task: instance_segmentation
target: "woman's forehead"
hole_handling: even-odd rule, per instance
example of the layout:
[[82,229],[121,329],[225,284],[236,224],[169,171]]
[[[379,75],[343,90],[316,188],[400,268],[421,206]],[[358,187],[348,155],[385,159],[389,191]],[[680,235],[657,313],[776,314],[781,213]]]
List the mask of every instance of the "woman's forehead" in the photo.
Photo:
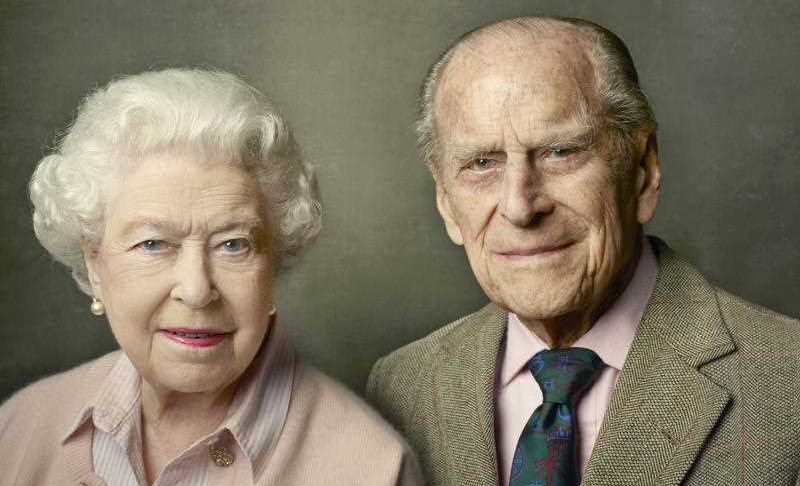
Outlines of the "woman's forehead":
[[162,156],[141,162],[135,171],[122,181],[114,197],[109,200],[106,213],[107,223],[118,227],[122,225],[126,227],[139,225],[182,226],[189,224],[210,227],[227,226],[232,220],[235,224],[254,226],[265,222],[264,200],[258,185],[250,175],[238,167],[223,163],[201,163],[179,158],[166,158]]

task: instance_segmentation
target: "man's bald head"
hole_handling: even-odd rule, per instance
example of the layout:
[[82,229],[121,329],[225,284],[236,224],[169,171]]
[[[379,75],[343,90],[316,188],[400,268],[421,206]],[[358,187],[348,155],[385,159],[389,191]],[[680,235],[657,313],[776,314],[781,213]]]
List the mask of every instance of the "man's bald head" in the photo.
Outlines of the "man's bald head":
[[436,164],[441,154],[437,130],[437,111],[440,106],[466,100],[481,94],[467,91],[471,71],[478,75],[483,71],[494,70],[509,72],[509,82],[514,82],[514,72],[517,67],[534,63],[541,63],[541,83],[567,83],[580,92],[578,98],[587,101],[583,106],[572,106],[583,116],[611,135],[614,150],[626,158],[630,153],[635,133],[642,128],[655,130],[656,122],[647,98],[638,85],[638,76],[627,48],[617,36],[603,27],[581,19],[538,17],[521,17],[488,24],[467,33],[443,53],[430,69],[423,85],[420,116],[417,127],[420,146],[425,159],[435,174]]

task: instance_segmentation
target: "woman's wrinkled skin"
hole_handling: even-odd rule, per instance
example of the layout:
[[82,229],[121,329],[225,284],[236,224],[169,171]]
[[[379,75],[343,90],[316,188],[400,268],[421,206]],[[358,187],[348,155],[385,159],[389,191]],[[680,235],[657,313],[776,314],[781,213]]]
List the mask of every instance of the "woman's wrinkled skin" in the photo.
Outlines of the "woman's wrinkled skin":
[[[84,248],[93,294],[104,302],[110,326],[121,347],[142,377],[143,450],[148,479],[151,483],[161,468],[203,433],[210,433],[224,419],[239,379],[253,361],[270,327],[273,266],[268,223],[262,194],[254,180],[241,169],[212,158],[202,161],[186,152],[172,151],[142,156],[135,170],[115,189],[106,206],[104,235],[100,246]],[[205,329],[225,336],[216,346],[190,347],[166,337],[169,329]]]

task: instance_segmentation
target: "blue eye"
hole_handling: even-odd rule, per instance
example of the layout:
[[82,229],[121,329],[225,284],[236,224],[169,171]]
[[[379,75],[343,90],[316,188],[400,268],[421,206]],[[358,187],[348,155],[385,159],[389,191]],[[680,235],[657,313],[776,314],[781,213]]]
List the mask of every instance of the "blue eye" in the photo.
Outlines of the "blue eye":
[[161,251],[167,249],[168,245],[165,241],[161,240],[156,240],[152,239],[150,240],[146,240],[136,245],[143,250],[150,252],[156,252]]
[[563,158],[568,156],[576,152],[576,148],[553,148],[549,150],[549,155],[554,158]]
[[221,248],[227,253],[241,253],[248,250],[250,246],[249,242],[244,238],[229,239],[222,243]]
[[480,157],[471,161],[467,168],[479,172],[486,171],[492,169],[496,164],[496,160],[486,157]]

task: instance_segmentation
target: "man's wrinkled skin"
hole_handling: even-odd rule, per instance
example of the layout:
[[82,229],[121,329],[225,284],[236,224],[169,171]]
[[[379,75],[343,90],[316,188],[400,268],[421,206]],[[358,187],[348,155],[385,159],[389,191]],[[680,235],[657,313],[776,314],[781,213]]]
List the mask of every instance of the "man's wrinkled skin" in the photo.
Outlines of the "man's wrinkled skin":
[[660,167],[655,150],[652,127],[645,127],[635,134],[629,154],[619,153],[614,134],[603,118],[604,109],[595,89],[593,57],[586,40],[568,28],[555,28],[508,49],[505,36],[480,36],[459,49],[449,63],[433,100],[440,150],[432,164],[437,184],[437,204],[452,241],[464,246],[475,276],[490,299],[518,316],[529,328],[553,347],[569,345],[586,332],[600,312],[628,282],[640,250],[640,226],[654,216],[660,185]]

